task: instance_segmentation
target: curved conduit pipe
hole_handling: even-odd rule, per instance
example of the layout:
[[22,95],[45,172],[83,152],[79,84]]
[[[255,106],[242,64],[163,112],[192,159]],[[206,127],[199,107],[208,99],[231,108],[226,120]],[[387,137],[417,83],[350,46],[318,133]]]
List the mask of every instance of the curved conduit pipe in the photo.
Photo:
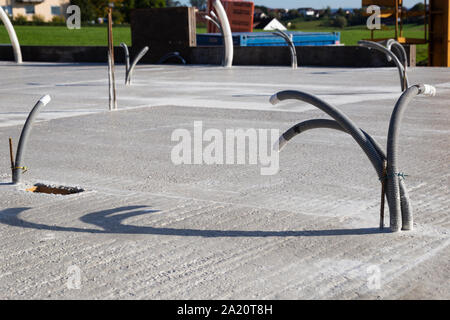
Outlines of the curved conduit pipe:
[[410,87],[401,95],[396,104],[392,113],[389,127],[387,143],[387,184],[390,191],[387,195],[391,220],[391,223],[400,225],[400,212],[402,209],[402,230],[412,230],[413,226],[413,221],[412,212],[409,207],[408,209],[403,211],[402,202],[400,198],[399,179],[402,179],[401,175],[398,171],[397,155],[398,149],[398,139],[402,117],[410,101],[417,95],[433,96],[436,94],[436,90],[433,86],[424,84],[418,84]]
[[[392,51],[393,48],[396,48],[400,55],[403,61],[403,66],[405,71],[405,73],[407,68],[408,62],[407,64],[408,59],[406,51],[402,45],[400,43],[393,39],[389,39],[388,41],[387,39],[386,48],[391,51]],[[389,56],[387,56],[388,61],[390,61],[393,59]]]
[[179,59],[182,63],[182,64],[186,64],[186,62],[181,56],[179,52],[170,52],[162,57],[157,63],[160,64],[164,63],[164,62],[170,58],[175,57]]
[[292,40],[290,36],[285,32],[281,30],[277,29],[276,32],[271,33],[284,39],[288,45],[290,49],[291,55],[291,65],[292,69],[297,69],[297,58],[296,49]]
[[22,170],[26,170],[22,163],[23,157],[25,152],[26,146],[33,122],[42,107],[46,106],[51,100],[50,95],[45,95],[39,99],[39,100],[35,105],[29,114],[22,130],[18,145],[16,154],[16,158],[14,164],[12,179],[13,184],[20,183],[21,178]]
[[[220,22],[217,17],[212,10],[211,12],[210,10],[210,16],[206,15],[203,17],[208,20],[216,26],[220,32],[223,40],[224,45],[225,43],[224,33],[221,24],[220,26]],[[225,45],[223,46],[224,50],[221,61],[221,64],[224,65],[225,49]]]
[[[311,120],[307,120],[299,123],[290,128],[281,135],[278,141],[278,152],[287,144],[287,142],[297,135],[311,129],[324,128],[332,129],[348,133],[348,132],[339,125],[335,120],[325,119],[313,119]],[[412,215],[412,211],[409,198],[406,187],[403,180],[399,178],[400,191],[402,214],[408,215],[410,212]],[[367,133],[361,129],[363,133],[372,144],[374,148],[378,154],[383,160],[388,160],[381,146]]]
[[222,27],[224,40],[225,52],[223,66],[228,68],[232,67],[233,55],[233,45],[232,34],[230,26],[227,15],[220,0],[214,0],[213,3],[214,9],[216,10],[220,24]]
[[124,49],[125,55],[125,60],[126,66],[125,72],[126,70],[125,84],[127,84],[127,82],[126,80],[128,76],[128,71],[130,67],[130,58],[128,46],[124,43],[123,42],[119,45]]
[[[333,118],[347,133],[351,135],[366,154],[375,170],[380,181],[384,179],[383,164],[383,160],[372,143],[373,139],[369,139],[344,113],[318,98],[305,92],[289,90],[287,91],[282,91],[275,94],[270,98],[270,102],[274,105],[281,101],[289,99],[296,99],[310,104],[315,106],[323,111]],[[394,232],[399,231],[398,225],[391,222],[390,229]],[[390,197],[386,197],[390,208],[391,208],[393,199]],[[389,184],[386,184],[386,194],[390,193]]]
[[125,52],[126,68],[125,84],[130,86],[131,82],[131,77],[133,72],[136,65],[142,57],[146,54],[149,49],[148,45],[144,47],[135,58],[130,67],[130,60],[129,51],[127,46],[125,43],[121,43],[122,49],[123,47]]
[[7,30],[13,49],[15,60],[16,63],[21,64],[22,62],[22,57],[21,50],[17,36],[8,16],[2,7],[0,5],[0,18]]
[[361,130],[354,123],[351,119],[338,109],[330,105],[324,101],[310,94],[304,92],[291,90],[282,91],[275,94],[270,98],[270,102],[274,105],[284,100],[293,99],[305,102],[317,107],[331,117],[347,132],[352,136],[368,156],[380,179],[383,175],[383,167],[382,160],[373,146]]
[[357,42],[360,46],[365,47],[369,49],[374,49],[382,52],[389,58],[393,60],[397,67],[399,74],[400,77],[401,91],[405,91],[409,86],[409,83],[404,65],[400,62],[398,58],[393,52],[382,45],[376,42],[369,41],[363,40],[361,40]]

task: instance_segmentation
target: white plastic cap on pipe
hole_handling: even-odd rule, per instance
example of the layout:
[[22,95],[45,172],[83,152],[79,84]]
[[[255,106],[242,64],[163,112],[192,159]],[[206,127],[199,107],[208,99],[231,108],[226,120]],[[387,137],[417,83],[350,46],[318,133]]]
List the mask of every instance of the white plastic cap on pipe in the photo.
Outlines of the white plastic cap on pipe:
[[422,93],[423,95],[428,96],[435,96],[436,94],[436,88],[434,86],[426,84],[424,84],[424,91]]
[[39,101],[43,103],[44,106],[48,104],[51,100],[51,98],[48,94],[43,96],[42,96]]

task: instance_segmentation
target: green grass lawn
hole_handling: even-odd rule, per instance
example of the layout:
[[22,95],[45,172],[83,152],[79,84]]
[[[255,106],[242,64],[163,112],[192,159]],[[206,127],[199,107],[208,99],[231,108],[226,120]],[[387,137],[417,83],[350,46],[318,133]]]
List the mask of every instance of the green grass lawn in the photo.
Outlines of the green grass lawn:
[[[80,45],[91,46],[102,46],[107,45],[107,30],[106,26],[88,26],[77,29],[70,30],[65,26],[25,26],[19,25],[14,27],[16,31],[20,44],[25,45],[59,45],[76,46]],[[124,41],[127,45],[131,45],[131,32],[129,27],[117,27],[113,29],[114,43],[117,45]],[[0,25],[0,43],[9,43],[9,38],[5,28]]]
[[[107,45],[107,31],[106,26],[82,26],[81,29],[70,30],[64,26],[14,26],[21,45],[66,45],[70,46],[85,45]],[[354,26],[341,29],[321,26],[321,21],[304,21],[294,20],[295,30],[300,31],[306,31],[327,32],[336,31],[341,33],[341,43],[348,45],[355,45],[359,39],[370,39],[370,31],[364,26]],[[124,41],[127,45],[131,45],[131,34],[129,26],[113,28],[114,43],[117,45]],[[423,26],[417,25],[404,25],[404,37],[423,38],[424,36]],[[417,45],[417,61],[427,60],[427,45]],[[393,27],[388,27],[388,30],[375,31],[375,38],[381,38],[391,37],[395,34]],[[5,28],[0,25],[0,43],[9,43],[9,38]],[[205,33],[207,28],[197,28],[197,33]]]

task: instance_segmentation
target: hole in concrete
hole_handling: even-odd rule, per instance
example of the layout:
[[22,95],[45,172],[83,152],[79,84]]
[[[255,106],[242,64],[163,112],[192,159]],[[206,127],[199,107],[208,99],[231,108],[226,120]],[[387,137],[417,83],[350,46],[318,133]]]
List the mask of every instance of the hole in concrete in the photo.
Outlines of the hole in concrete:
[[84,191],[84,189],[76,187],[58,186],[53,186],[49,185],[41,184],[38,183],[31,187],[26,189],[26,191],[37,193],[55,194],[62,195],[67,195],[72,194],[79,193]]

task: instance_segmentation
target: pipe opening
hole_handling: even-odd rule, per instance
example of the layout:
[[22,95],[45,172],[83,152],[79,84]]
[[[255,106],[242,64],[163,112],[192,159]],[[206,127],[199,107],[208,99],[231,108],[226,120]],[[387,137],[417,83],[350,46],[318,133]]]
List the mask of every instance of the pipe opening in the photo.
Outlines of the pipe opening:
[[84,191],[84,189],[77,187],[59,186],[40,184],[42,183],[38,183],[33,186],[25,189],[26,191],[36,193],[54,194],[61,195],[68,195],[73,194],[80,193]]

